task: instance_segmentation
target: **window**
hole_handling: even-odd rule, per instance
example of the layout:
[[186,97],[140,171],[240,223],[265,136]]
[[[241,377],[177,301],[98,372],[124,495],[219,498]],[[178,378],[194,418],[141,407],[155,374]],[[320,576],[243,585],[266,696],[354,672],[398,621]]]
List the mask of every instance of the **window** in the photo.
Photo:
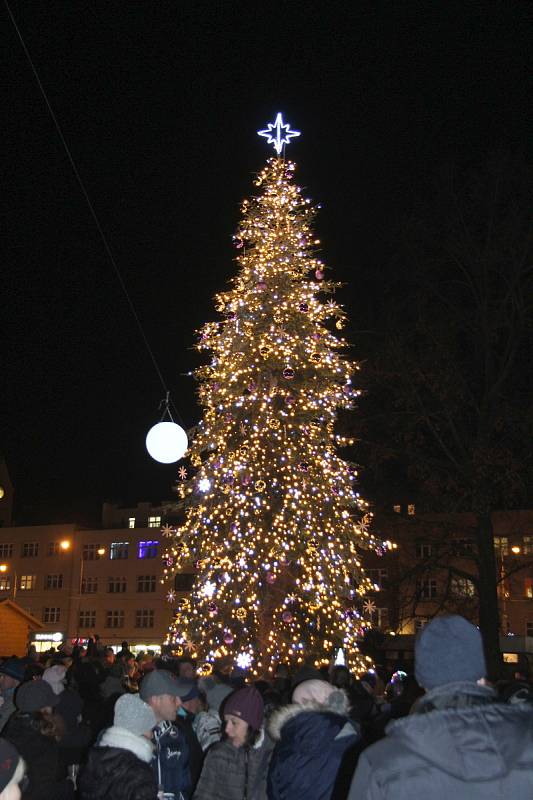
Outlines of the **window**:
[[407,509],[408,516],[409,515],[415,515],[415,504],[408,504]]
[[386,584],[388,576],[388,569],[366,569],[365,572],[366,577],[376,586],[380,589],[386,588]]
[[124,617],[125,615],[123,610],[118,611],[106,611],[106,628],[120,628],[124,627]]
[[135,527],[135,517],[129,517],[128,522],[128,528],[130,529],[134,529]]
[[45,607],[43,610],[43,622],[49,624],[54,623],[58,623],[60,619],[60,607]]
[[155,592],[156,586],[156,575],[142,575],[137,577],[137,592]]
[[525,581],[525,597],[530,599],[533,598],[533,578],[529,577],[526,577],[524,583]]
[[11,558],[13,555],[13,543],[0,543],[0,558]]
[[437,595],[437,583],[436,579],[424,579],[417,582],[417,591],[419,595],[420,599],[434,599]]
[[533,637],[533,621],[527,621],[526,624],[526,636],[531,637]]
[[474,597],[476,593],[475,589],[475,585],[473,581],[469,579],[461,577],[451,577],[450,590],[452,595],[458,597]]
[[21,553],[21,557],[38,557],[39,546],[38,542],[27,542],[22,544]]
[[128,548],[129,542],[111,542],[110,557],[112,560],[121,559],[128,559]]
[[527,555],[529,554],[533,554],[533,536],[523,536],[523,543],[522,550],[523,554]]
[[188,591],[192,590],[195,578],[195,573],[177,573],[174,578],[174,589],[177,591]]
[[108,593],[122,593],[126,592],[126,577],[109,577],[108,582],[107,589]]
[[98,550],[102,549],[100,544],[89,543],[83,545],[82,556],[83,560],[98,560],[102,557],[98,552]]
[[160,515],[158,516],[149,516],[148,521],[148,527],[151,528],[160,528],[161,526],[161,517]]
[[386,630],[389,624],[388,621],[388,608],[384,607],[385,608],[376,608],[376,623],[378,628],[382,630]]
[[79,628],[96,628],[96,610],[83,610],[79,612]]
[[61,589],[63,585],[63,574],[47,574],[45,580],[45,589]]
[[140,541],[138,545],[138,558],[143,559],[149,559],[157,557],[157,549],[159,541]]
[[433,554],[433,545],[430,543],[422,541],[416,542],[416,557],[419,559],[423,559],[431,557]]
[[19,588],[21,591],[30,590],[34,590],[36,587],[37,579],[37,575],[21,575],[19,579]]
[[494,546],[497,552],[502,556],[507,556],[509,553],[509,546],[508,537],[503,537],[497,536],[499,537],[494,536]]
[[11,587],[11,581],[10,576],[0,575],[0,592],[5,592],[10,591]]
[[135,623],[135,628],[154,628],[154,610],[150,609],[149,610],[142,609],[136,610]]
[[401,505],[393,505],[393,511],[396,513],[400,514],[401,512]]
[[475,551],[475,545],[473,540],[469,538],[460,538],[452,541],[451,550],[453,555],[458,556],[463,556],[473,554]]
[[81,594],[87,594],[96,593],[98,590],[98,581],[97,577],[83,577],[81,584]]
[[50,556],[59,555],[60,553],[60,544],[58,541],[54,541],[48,543],[47,555]]

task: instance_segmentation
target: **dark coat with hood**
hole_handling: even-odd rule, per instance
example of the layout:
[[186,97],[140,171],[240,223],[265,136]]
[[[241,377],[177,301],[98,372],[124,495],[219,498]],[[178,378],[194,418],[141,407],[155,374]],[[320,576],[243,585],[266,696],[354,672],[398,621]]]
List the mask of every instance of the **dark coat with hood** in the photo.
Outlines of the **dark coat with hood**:
[[268,800],[340,800],[346,798],[359,750],[360,735],[357,725],[349,719],[349,702],[345,692],[340,689],[331,693],[326,705],[310,701],[300,704],[292,704],[281,708],[273,713],[268,724],[268,732],[276,743],[270,764],[268,779]]
[[533,714],[530,707],[510,706],[497,702],[493,689],[472,683],[445,684],[433,689],[417,702],[410,716],[388,723],[386,739],[372,745],[361,754],[349,795],[349,800],[428,800],[497,800],[531,800],[533,796]]
[[198,785],[193,800],[266,800],[266,782],[269,760],[273,744],[261,729],[255,745],[236,748],[227,738],[212,745],[207,753]]

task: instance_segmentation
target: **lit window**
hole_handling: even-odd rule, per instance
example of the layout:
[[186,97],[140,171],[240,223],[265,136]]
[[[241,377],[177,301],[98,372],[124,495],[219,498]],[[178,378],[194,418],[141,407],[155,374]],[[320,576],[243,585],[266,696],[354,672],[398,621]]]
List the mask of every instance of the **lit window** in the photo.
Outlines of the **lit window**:
[[437,595],[437,583],[436,579],[424,579],[417,582],[417,591],[419,595],[420,599],[426,600],[430,599],[434,599]]
[[13,555],[13,543],[0,543],[0,558],[11,558]]
[[151,528],[160,528],[161,526],[161,516],[149,516],[148,521],[148,527]]
[[79,612],[79,628],[96,628],[96,610],[84,610]]
[[20,591],[33,590],[36,588],[37,579],[37,575],[21,575],[19,579],[19,587]]
[[157,548],[160,542],[156,541],[140,541],[138,545],[138,558],[143,559],[149,559],[157,557]]
[[43,622],[49,624],[54,623],[58,623],[60,619],[60,607],[45,607],[43,610]]
[[109,577],[108,582],[107,589],[108,593],[122,593],[126,592],[126,577]]
[[415,504],[408,504],[407,509],[408,516],[409,515],[415,515]]
[[529,577],[525,579],[525,594],[526,598],[533,598],[533,578]]
[[124,628],[124,620],[125,614],[123,610],[116,611],[106,611],[106,628]]
[[0,592],[5,592],[10,591],[11,585],[11,581],[10,576],[8,576],[0,575]]
[[523,554],[533,554],[533,536],[523,536],[523,543],[522,550]]
[[503,537],[497,536],[499,537],[494,537],[494,546],[501,556],[507,556],[509,552],[509,544],[508,537]]
[[393,507],[393,511],[398,514],[401,513],[401,505],[394,505]]
[[136,610],[135,623],[135,628],[154,628],[154,609],[140,609]]
[[142,575],[137,577],[137,592],[155,592],[156,588],[156,575]]
[[129,529],[134,529],[135,527],[135,517],[129,517],[128,521],[128,525]]
[[431,543],[425,542],[416,542],[416,557],[420,559],[428,558],[432,556],[433,552],[433,547]]
[[453,596],[460,597],[474,597],[476,593],[474,581],[463,577],[452,577],[450,584],[450,591]]
[[112,560],[119,559],[128,559],[128,548],[129,542],[112,542],[110,550],[110,557]]
[[83,560],[98,560],[102,557],[97,551],[102,549],[100,544],[93,543],[83,544],[82,555]]
[[39,542],[27,542],[22,544],[21,553],[21,557],[37,557],[39,549]]
[[83,577],[81,584],[81,594],[90,594],[98,592],[98,581],[97,577]]
[[45,589],[61,589],[63,585],[63,574],[47,574],[45,580]]

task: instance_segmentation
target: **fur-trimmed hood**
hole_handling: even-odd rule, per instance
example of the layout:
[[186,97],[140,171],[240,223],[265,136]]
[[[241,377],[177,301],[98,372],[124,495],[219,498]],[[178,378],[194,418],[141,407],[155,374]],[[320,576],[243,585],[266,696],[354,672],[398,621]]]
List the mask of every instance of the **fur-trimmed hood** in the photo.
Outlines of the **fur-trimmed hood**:
[[105,730],[98,741],[98,746],[103,747],[111,747],[126,750],[132,753],[145,763],[150,763],[154,752],[153,744],[143,736],[139,736],[124,728],[114,726]]
[[310,714],[308,712],[334,714],[346,718],[347,723],[350,709],[349,699],[347,693],[341,689],[337,689],[330,694],[327,700],[324,704],[309,700],[301,703],[293,703],[282,707],[273,712],[268,722],[267,731],[270,737],[275,741],[279,741],[281,737],[282,728],[289,722],[303,714]]

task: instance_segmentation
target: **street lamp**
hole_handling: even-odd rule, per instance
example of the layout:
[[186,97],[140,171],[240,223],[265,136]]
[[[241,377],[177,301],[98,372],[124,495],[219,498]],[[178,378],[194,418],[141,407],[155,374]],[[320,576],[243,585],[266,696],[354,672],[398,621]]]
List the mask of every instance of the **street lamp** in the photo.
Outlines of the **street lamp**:
[[64,551],[65,552],[69,550],[71,546],[71,542],[68,540],[64,540],[60,542],[60,549]]
[[[17,585],[17,574],[15,570],[13,573],[13,580],[12,595],[14,601],[16,597]],[[3,574],[7,573],[9,569],[9,565],[3,562],[0,566],[0,573]]]

